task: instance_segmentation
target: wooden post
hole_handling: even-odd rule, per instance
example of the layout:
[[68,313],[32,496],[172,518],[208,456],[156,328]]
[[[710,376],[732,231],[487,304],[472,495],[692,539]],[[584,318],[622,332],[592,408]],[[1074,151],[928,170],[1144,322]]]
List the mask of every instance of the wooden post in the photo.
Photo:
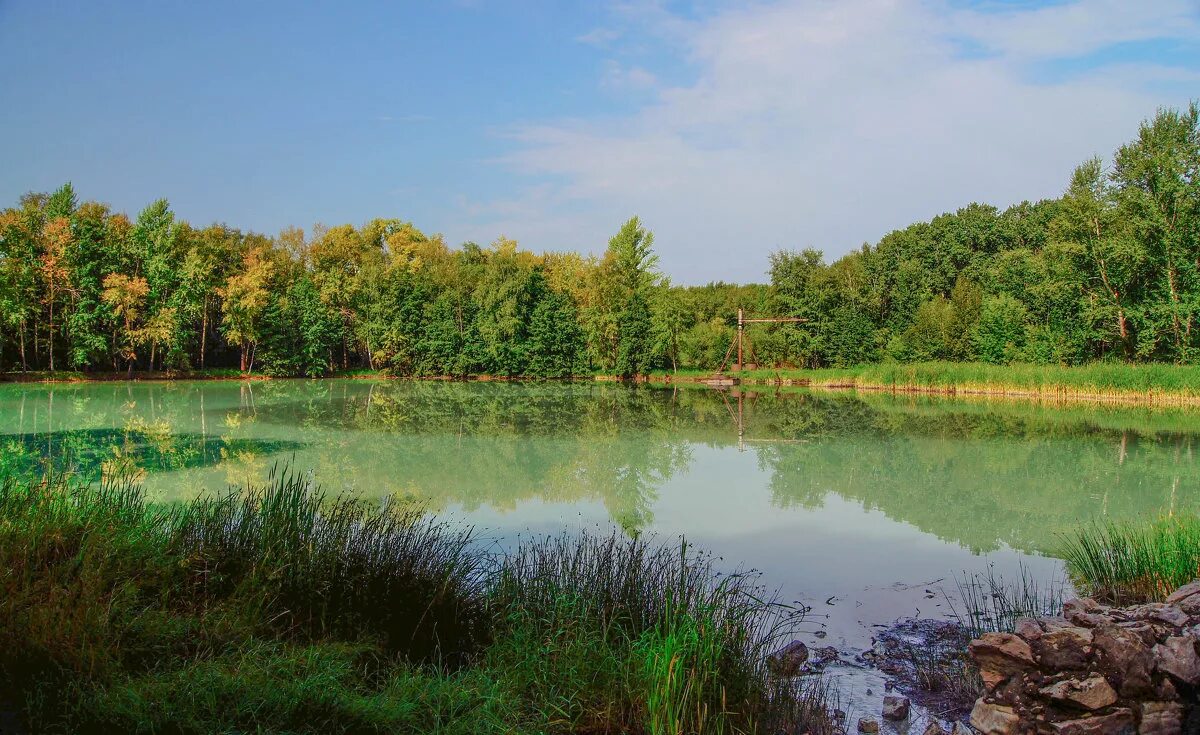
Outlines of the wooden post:
[[744,322],[743,309],[739,307],[738,312],[737,338],[738,340],[738,352],[737,369],[742,371],[743,363],[743,344]]

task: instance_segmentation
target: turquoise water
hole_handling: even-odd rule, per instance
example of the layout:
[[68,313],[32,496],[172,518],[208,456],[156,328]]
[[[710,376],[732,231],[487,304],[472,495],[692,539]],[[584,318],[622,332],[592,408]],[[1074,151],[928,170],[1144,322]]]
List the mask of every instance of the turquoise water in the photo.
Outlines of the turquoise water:
[[1062,579],[1061,564],[1053,556],[1064,532],[1099,518],[1125,519],[1196,508],[1200,493],[1196,456],[1200,414],[1179,410],[973,402],[828,392],[723,392],[697,387],[675,389],[601,384],[527,384],[328,380],[322,381],[111,383],[68,385],[0,384],[0,463],[7,472],[38,472],[48,463],[91,479],[116,468],[137,469],[153,496],[168,501],[263,479],[279,463],[307,473],[330,492],[407,496],[455,522],[474,524],[484,542],[505,545],[522,535],[593,529],[652,535],[670,542],[680,535],[722,557],[722,565],[757,569],[785,598],[813,606],[810,633],[828,632],[830,642],[858,645],[869,638],[870,626],[904,615],[945,613],[944,590],[953,590],[955,577],[988,568],[1013,576],[1021,564],[1043,582]]

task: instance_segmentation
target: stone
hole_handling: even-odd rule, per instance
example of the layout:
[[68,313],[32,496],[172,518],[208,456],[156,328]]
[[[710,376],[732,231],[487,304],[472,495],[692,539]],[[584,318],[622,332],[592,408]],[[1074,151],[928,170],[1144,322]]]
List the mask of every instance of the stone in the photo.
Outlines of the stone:
[[1186,627],[1190,622],[1190,617],[1176,606],[1159,603],[1147,603],[1135,607],[1129,608],[1127,612],[1132,620],[1150,620],[1164,623],[1176,628]]
[[814,649],[815,659],[818,662],[823,664],[839,660],[840,656],[839,652],[836,647],[830,646]]
[[1034,651],[1039,665],[1044,669],[1059,672],[1086,669],[1092,648],[1093,635],[1091,630],[1080,627],[1063,627],[1046,633],[1034,643]]
[[970,654],[985,672],[990,672],[990,677],[998,681],[1034,667],[1033,651],[1028,643],[1016,635],[1008,633],[986,633],[979,638],[971,641],[968,648]]
[[1189,598],[1200,594],[1200,578],[1184,585],[1177,589],[1166,598],[1165,602],[1170,605],[1178,605]]
[[807,661],[809,656],[808,648],[804,643],[798,640],[794,640],[783,648],[770,656],[767,661],[768,670],[777,677],[790,677],[798,675]]
[[948,735],[944,728],[936,721],[931,721],[923,732],[923,735]]
[[1105,609],[1089,597],[1065,602],[1063,606],[1063,615],[1070,621],[1078,626],[1091,628],[1107,624],[1112,621],[1105,615]]
[[1015,635],[1027,641],[1035,640],[1039,638],[1043,633],[1042,627],[1037,620],[1030,618],[1021,618],[1015,623],[1014,630]]
[[1122,696],[1129,697],[1143,696],[1153,690],[1151,676],[1154,665],[1154,657],[1150,648],[1138,632],[1110,625],[1098,628],[1093,631],[1093,640],[1095,648],[1100,652],[1100,666],[1109,679],[1114,683]]
[[990,691],[994,690],[1001,684],[1008,679],[1009,675],[1003,672],[994,670],[989,668],[980,668],[980,676],[986,689]]
[[867,717],[859,719],[857,727],[858,731],[862,733],[874,734],[879,732],[880,728],[879,722],[873,718]]
[[1040,693],[1059,702],[1069,703],[1087,710],[1097,710],[1117,702],[1117,693],[1103,677],[1093,676],[1081,681],[1070,679],[1056,683],[1041,689]]
[[1051,723],[1053,730],[1060,735],[1132,735],[1134,731],[1134,720],[1132,711],[1126,708],[1120,708],[1109,714]]
[[970,725],[982,735],[1016,735],[1019,729],[1020,719],[1012,707],[985,702],[981,697],[976,703],[970,715]]
[[1139,732],[1143,735],[1178,735],[1182,732],[1184,715],[1184,709],[1181,704],[1174,702],[1143,702],[1141,706],[1141,714]]
[[1190,636],[1173,636],[1168,638],[1161,644],[1154,646],[1153,653],[1157,669],[1170,675],[1181,682],[1191,685],[1200,684],[1200,658],[1197,654],[1195,646],[1195,639]]
[[906,697],[894,695],[885,695],[883,702],[883,708],[882,715],[884,719],[895,721],[902,721],[908,718],[910,710],[910,700]]

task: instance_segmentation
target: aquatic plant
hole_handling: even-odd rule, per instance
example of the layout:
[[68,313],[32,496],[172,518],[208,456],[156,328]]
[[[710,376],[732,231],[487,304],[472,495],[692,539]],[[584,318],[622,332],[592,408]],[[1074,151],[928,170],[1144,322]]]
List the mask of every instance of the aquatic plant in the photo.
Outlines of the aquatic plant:
[[1190,512],[1167,516],[1144,523],[1096,523],[1085,527],[1065,540],[1061,552],[1073,581],[1082,591],[1102,601],[1123,604],[1162,600],[1178,587],[1200,576],[1200,516]]
[[1014,581],[998,574],[990,564],[985,572],[961,576],[956,579],[957,597],[947,597],[952,616],[974,639],[987,632],[1012,632],[1021,618],[1052,616],[1061,613],[1065,590],[1065,580],[1046,585],[1039,583],[1030,570],[1022,564]]

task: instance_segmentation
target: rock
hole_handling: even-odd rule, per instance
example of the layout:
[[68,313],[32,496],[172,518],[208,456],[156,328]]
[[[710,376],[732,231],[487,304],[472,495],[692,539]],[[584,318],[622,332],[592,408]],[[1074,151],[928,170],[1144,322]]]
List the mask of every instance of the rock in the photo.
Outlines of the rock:
[[1093,676],[1081,681],[1070,679],[1056,683],[1041,689],[1041,693],[1056,701],[1069,703],[1088,710],[1097,710],[1117,702],[1117,693],[1103,677]]
[[1063,606],[1063,615],[1070,621],[1078,626],[1091,628],[1107,624],[1112,621],[1105,615],[1106,610],[1093,600],[1089,598],[1066,601]]
[[1035,642],[1034,651],[1037,661],[1044,670],[1061,671],[1085,669],[1092,649],[1093,635],[1091,630],[1080,627],[1064,627],[1047,632]]
[[1005,676],[1022,672],[1034,666],[1034,657],[1032,649],[1028,643],[1016,635],[1008,633],[986,633],[978,639],[972,640],[968,647],[969,653],[979,664],[981,669]]
[[873,718],[867,717],[859,719],[857,727],[859,732],[871,734],[879,732],[880,728],[879,722]]
[[825,646],[827,647],[818,648],[813,651],[815,655],[816,662],[823,664],[839,660],[840,656],[839,651],[834,646]]
[[976,703],[970,715],[970,725],[983,735],[1017,735],[1020,719],[1012,707],[987,703],[981,698]]
[[923,735],[948,735],[942,726],[936,721],[931,721],[923,732]]
[[1195,640],[1190,636],[1173,636],[1168,638],[1161,644],[1154,646],[1153,653],[1157,669],[1171,675],[1178,680],[1189,685],[1200,683],[1200,656],[1196,655]]
[[1122,696],[1131,697],[1143,696],[1153,690],[1151,675],[1154,665],[1154,656],[1142,637],[1137,632],[1110,625],[1095,629],[1092,634],[1095,647],[1100,653],[1100,664],[1107,677],[1114,683]]
[[767,659],[768,670],[777,677],[792,677],[800,673],[803,666],[807,661],[809,656],[808,647],[802,642],[796,639]]
[[1182,603],[1193,597],[1200,595],[1200,579],[1191,582],[1179,588],[1166,598],[1165,602],[1170,605],[1174,605],[1183,607]]
[[1139,731],[1142,735],[1178,735],[1182,732],[1183,724],[1184,710],[1181,704],[1173,702],[1143,702],[1141,708],[1141,715]]
[[1039,638],[1043,633],[1042,627],[1037,620],[1030,618],[1021,618],[1015,623],[1014,630],[1015,635],[1027,641],[1035,640]]
[[1060,735],[1131,735],[1134,731],[1134,721],[1132,711],[1126,708],[1119,708],[1110,714],[1052,723],[1053,730]]
[[910,710],[910,701],[907,697],[892,695],[886,695],[884,698],[882,715],[884,719],[895,721],[902,721],[908,718]]

